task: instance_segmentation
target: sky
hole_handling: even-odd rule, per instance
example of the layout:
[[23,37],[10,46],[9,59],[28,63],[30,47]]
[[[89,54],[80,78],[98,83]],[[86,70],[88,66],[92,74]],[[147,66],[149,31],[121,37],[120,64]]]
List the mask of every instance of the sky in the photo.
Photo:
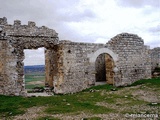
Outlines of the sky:
[[[14,20],[21,20],[21,24],[28,24],[28,21],[35,21],[37,26],[46,26],[50,28],[55,30],[58,34],[60,40],[70,40],[76,42],[102,43],[105,43],[118,34],[125,32],[136,34],[141,37],[144,41],[145,45],[147,45],[151,48],[160,47],[160,0],[0,0],[0,17],[7,17],[8,23],[12,25]],[[44,54],[42,55],[44,51],[41,47],[40,49],[32,51],[25,50],[25,65],[44,64]]]

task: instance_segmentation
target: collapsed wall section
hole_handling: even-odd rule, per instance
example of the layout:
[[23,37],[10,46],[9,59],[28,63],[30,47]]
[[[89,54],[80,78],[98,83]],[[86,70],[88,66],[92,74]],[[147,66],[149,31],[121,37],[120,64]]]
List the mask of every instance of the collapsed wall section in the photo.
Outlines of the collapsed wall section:
[[144,43],[142,39],[136,35],[135,34],[123,33],[112,38],[106,45],[106,47],[112,50],[117,54],[118,54],[119,58],[117,65],[118,71],[117,76],[119,77],[115,78],[115,83],[117,86],[126,85],[130,84],[136,81],[141,79],[150,78],[151,76],[151,62],[150,51],[147,46],[144,46]]

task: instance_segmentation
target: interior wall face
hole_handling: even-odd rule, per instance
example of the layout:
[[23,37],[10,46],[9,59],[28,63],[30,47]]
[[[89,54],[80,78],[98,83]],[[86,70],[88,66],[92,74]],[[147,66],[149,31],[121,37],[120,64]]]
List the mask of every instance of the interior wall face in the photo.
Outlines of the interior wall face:
[[105,54],[105,64],[106,74],[106,78],[107,84],[109,84],[113,85],[114,83],[114,74],[115,76],[114,67],[115,67],[114,62],[111,56],[107,54]]
[[54,49],[47,49],[45,52],[45,57],[46,55],[45,61],[46,75],[46,79],[45,83],[48,87],[48,84],[50,88],[52,88],[55,93],[62,93],[61,89],[61,85],[64,80],[63,63],[64,65],[63,60],[63,49],[62,45],[55,45]]
[[96,82],[107,82],[106,77],[106,67],[105,58],[105,54],[102,54],[98,56],[95,63],[96,75]]
[[112,84],[113,86],[114,82],[114,70],[113,72],[114,66],[115,68],[114,62],[111,56],[105,53],[101,54],[97,57],[95,64],[96,76],[96,82],[106,82],[106,84]]

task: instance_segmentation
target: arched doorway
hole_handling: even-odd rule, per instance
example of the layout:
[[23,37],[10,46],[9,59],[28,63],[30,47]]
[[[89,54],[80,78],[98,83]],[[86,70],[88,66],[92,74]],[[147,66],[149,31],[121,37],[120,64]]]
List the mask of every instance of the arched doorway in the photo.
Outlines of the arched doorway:
[[104,82],[108,84],[114,84],[115,70],[117,71],[116,68],[117,70],[116,65],[117,60],[118,62],[118,55],[114,53],[114,52],[107,48],[101,48],[97,50],[97,51],[90,55],[90,63],[95,66],[95,85],[98,82]]
[[101,82],[109,84],[114,84],[114,74],[113,70],[115,65],[114,66],[114,62],[112,58],[109,54],[105,53],[102,53],[104,54],[100,54],[96,59],[95,66],[96,73],[95,78],[96,76],[96,82]]

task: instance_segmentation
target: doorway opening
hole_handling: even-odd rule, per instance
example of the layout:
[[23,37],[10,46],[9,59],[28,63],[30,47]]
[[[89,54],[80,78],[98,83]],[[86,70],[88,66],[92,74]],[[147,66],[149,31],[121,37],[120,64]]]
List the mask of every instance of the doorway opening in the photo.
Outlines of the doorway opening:
[[30,91],[31,92],[42,92],[44,91],[45,83],[45,57],[44,48],[40,48],[36,49],[25,49],[24,51],[25,55],[24,64],[24,74],[25,84],[25,88],[29,94]]
[[114,61],[110,55],[106,53],[102,53],[104,54],[100,54],[97,58],[95,64],[96,74],[95,78],[96,76],[96,85],[104,84],[108,83],[106,84],[112,84],[113,86],[114,82],[114,74],[113,70],[114,66]]

